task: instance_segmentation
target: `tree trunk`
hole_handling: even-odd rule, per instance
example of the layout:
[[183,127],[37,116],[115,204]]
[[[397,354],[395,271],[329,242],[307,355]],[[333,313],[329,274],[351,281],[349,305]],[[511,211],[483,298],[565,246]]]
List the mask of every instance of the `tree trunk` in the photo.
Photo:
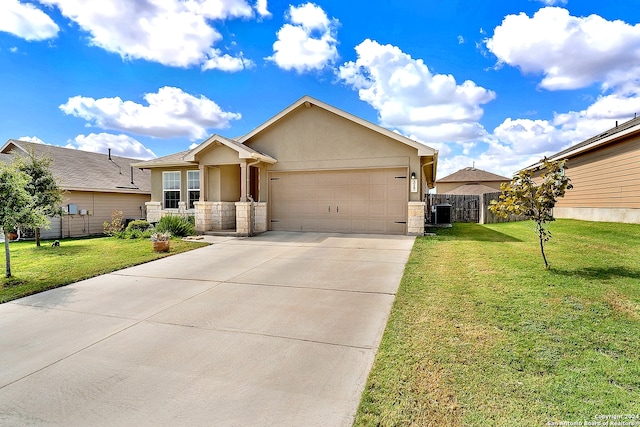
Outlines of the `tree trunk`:
[[8,233],[4,230],[5,244],[4,242],[5,248],[6,269],[6,278],[11,278],[10,255],[9,242]]
[[539,235],[540,246],[541,252],[545,265],[545,270],[549,270],[550,268],[550,266],[547,261],[544,250],[544,245],[543,236],[541,235]]
[[41,228],[37,227],[35,229],[35,234],[36,246],[39,247],[41,246],[40,237],[40,229]]

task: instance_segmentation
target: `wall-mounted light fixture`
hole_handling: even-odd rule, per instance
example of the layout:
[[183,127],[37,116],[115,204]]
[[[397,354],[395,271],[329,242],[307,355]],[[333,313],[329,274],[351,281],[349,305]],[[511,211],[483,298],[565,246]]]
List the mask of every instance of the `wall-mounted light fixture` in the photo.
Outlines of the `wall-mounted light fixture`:
[[414,172],[411,173],[410,185],[411,189],[410,191],[413,193],[418,192],[418,181],[416,177],[416,173]]

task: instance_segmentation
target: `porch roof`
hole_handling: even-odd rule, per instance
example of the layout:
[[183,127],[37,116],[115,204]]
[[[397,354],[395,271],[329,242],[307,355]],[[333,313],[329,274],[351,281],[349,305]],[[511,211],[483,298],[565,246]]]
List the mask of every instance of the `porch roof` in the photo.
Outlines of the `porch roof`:
[[261,161],[267,163],[273,164],[278,161],[274,158],[258,151],[250,147],[235,141],[216,134],[206,140],[193,149],[186,153],[183,157],[184,160],[190,162],[196,162],[196,156],[212,145],[219,143],[237,152],[240,159],[252,159]]

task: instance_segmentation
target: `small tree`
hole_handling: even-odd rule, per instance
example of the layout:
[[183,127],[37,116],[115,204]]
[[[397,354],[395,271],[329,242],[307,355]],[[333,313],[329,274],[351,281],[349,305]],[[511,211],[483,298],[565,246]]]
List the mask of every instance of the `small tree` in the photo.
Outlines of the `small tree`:
[[[59,205],[63,202],[63,191],[57,184],[50,169],[51,159],[44,156],[38,158],[34,152],[30,152],[28,156],[20,163],[20,170],[30,176],[31,179],[26,188],[33,199],[34,205],[41,209],[42,213],[49,217],[60,215]],[[40,227],[35,227],[35,233],[36,245],[40,247]],[[49,227],[50,223],[48,219],[44,227]]]
[[8,232],[22,226],[34,228],[46,224],[47,220],[41,209],[34,205],[34,201],[26,188],[30,182],[30,176],[20,170],[20,164],[15,162],[11,164],[0,164],[0,226],[4,230],[5,241],[6,278],[11,277],[10,254],[9,241]]
[[547,223],[555,220],[552,211],[559,197],[564,197],[565,191],[574,187],[570,184],[570,180],[564,173],[564,166],[567,160],[550,161],[545,157],[541,162],[541,169],[542,173],[539,184],[534,181],[533,176],[534,171],[527,169],[519,172],[510,183],[501,185],[502,194],[497,202],[493,200],[489,209],[495,214],[505,218],[510,215],[522,215],[533,221],[535,230],[538,237],[542,256],[546,269],[550,269],[544,250],[545,243],[553,237],[547,227]]

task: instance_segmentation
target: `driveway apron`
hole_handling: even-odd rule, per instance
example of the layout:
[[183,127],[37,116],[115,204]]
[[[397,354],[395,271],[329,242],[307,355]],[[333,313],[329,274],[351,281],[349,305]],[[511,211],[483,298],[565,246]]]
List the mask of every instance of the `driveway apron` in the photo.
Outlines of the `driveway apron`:
[[414,240],[405,236],[344,235],[338,234],[269,232],[252,238],[221,238],[212,245],[0,305],[0,425],[74,425],[341,426],[351,425]]

